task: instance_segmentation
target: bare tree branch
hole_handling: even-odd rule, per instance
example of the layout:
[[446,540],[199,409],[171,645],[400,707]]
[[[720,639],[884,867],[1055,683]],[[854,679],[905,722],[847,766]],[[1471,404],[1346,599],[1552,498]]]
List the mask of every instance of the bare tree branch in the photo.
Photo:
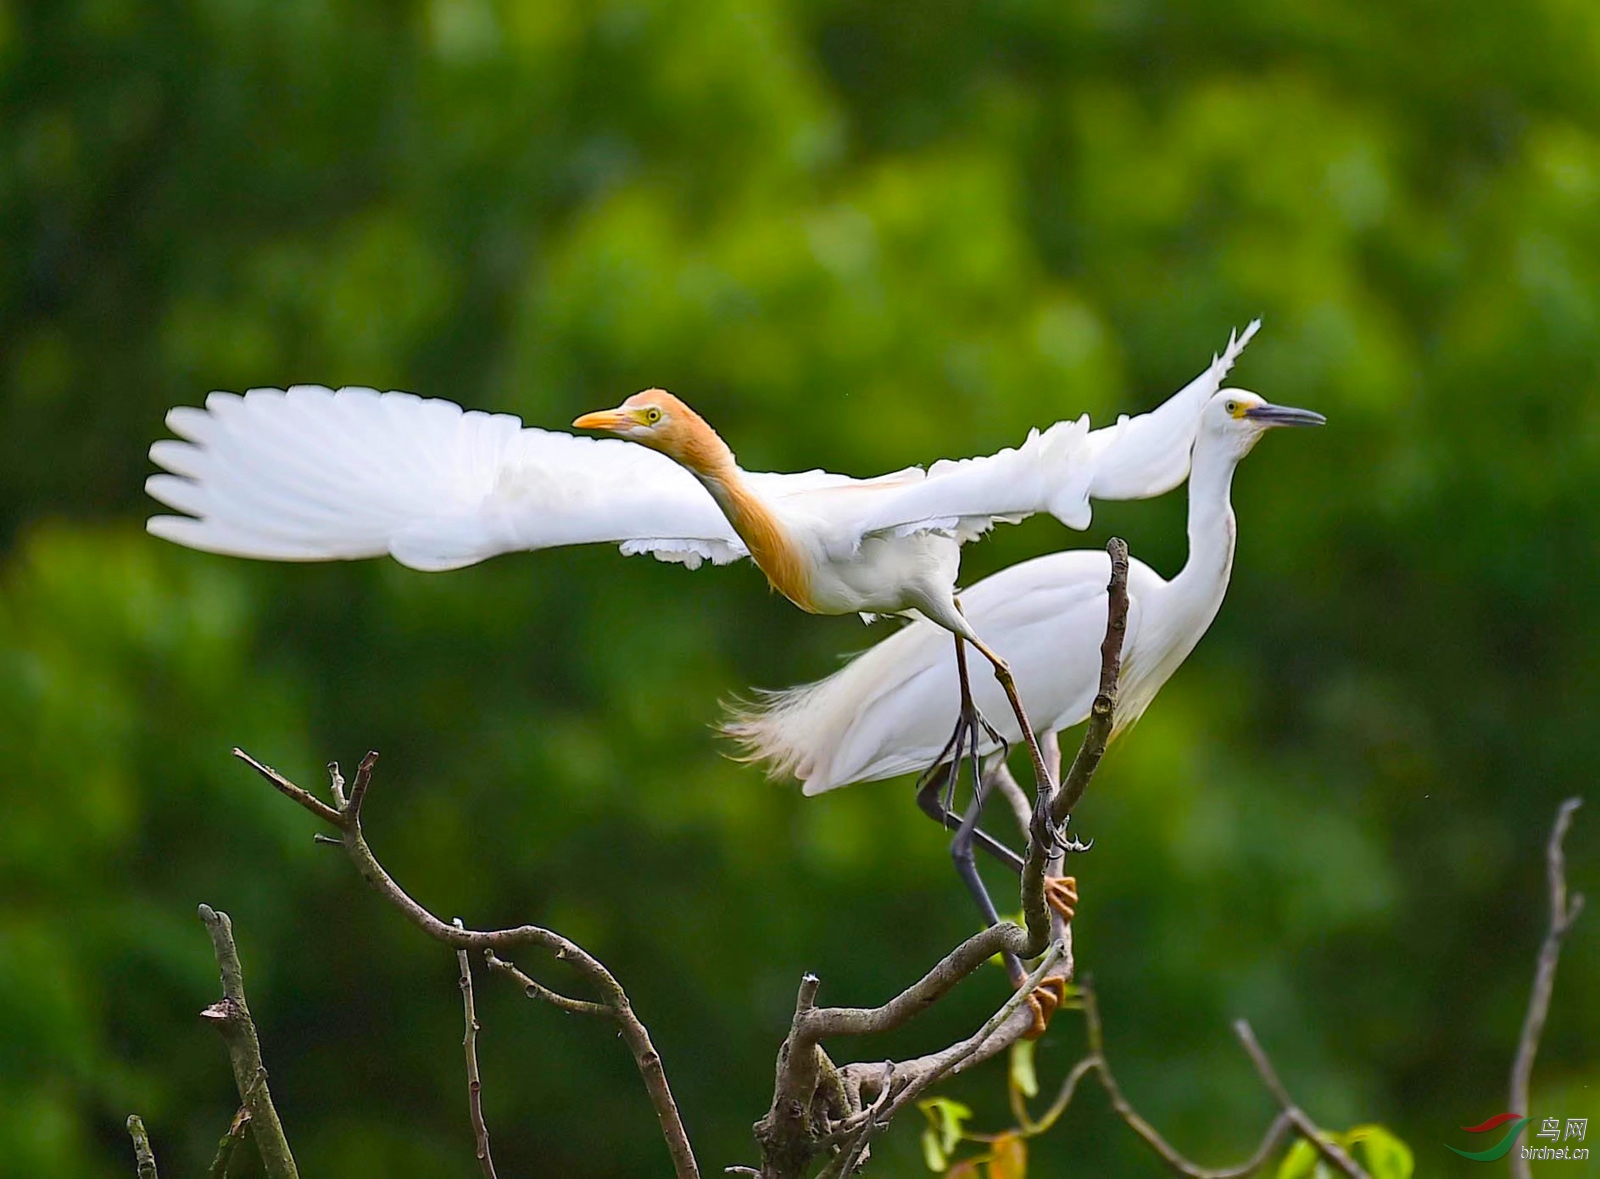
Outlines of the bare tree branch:
[[246,1001],[240,963],[229,916],[202,903],[198,911],[209,932],[221,976],[224,997],[201,1012],[201,1016],[216,1026],[227,1046],[240,1100],[249,1109],[252,1133],[268,1179],[298,1179],[298,1172],[267,1084],[267,1073],[262,1061],[258,1035]]
[[[469,952],[464,949],[456,950],[459,972],[459,983],[462,994],[465,1026],[463,1045],[468,1083],[469,1115],[474,1132],[477,1158],[485,1179],[497,1179],[490,1149],[489,1134],[482,1110],[481,1085],[476,1049],[476,1037],[480,1027],[476,1015]],[[458,929],[465,927],[458,917],[452,922]]]
[[149,1142],[146,1129],[138,1114],[130,1114],[126,1121],[126,1128],[132,1140],[135,1155],[137,1179],[158,1179],[158,1172],[155,1158]]
[[[1550,924],[1539,953],[1534,981],[1510,1076],[1510,1106],[1512,1110],[1525,1112],[1530,1109],[1532,1072],[1548,1013],[1563,941],[1583,909],[1586,898],[1580,893],[1568,895],[1565,873],[1564,841],[1582,798],[1570,797],[1560,805],[1546,847],[1547,875],[1549,888]],[[1511,1173],[1515,1179],[1531,1179],[1530,1162],[1514,1150],[1511,1155]]]
[[[283,794],[339,832],[339,841],[362,877],[409,920],[430,937],[457,950],[497,951],[530,944],[548,950],[557,958],[568,963],[601,995],[600,1004],[633,1054],[662,1131],[678,1179],[699,1179],[699,1169],[661,1063],[644,1024],[639,1020],[624,989],[606,967],[576,943],[548,929],[532,925],[489,931],[474,930],[446,923],[410,897],[386,871],[368,846],[361,827],[361,812],[369,791],[378,755],[370,751],[363,759],[344,803],[336,810],[236,747],[234,753]],[[344,788],[336,765],[330,765],[331,791],[338,800]]]

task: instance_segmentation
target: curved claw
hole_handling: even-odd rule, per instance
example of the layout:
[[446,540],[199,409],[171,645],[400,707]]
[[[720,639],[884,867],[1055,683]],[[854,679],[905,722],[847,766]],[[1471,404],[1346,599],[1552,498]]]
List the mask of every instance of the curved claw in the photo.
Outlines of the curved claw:
[[1030,836],[1038,846],[1043,847],[1051,856],[1066,853],[1085,853],[1095,845],[1093,838],[1086,843],[1066,833],[1071,821],[1071,814],[1060,824],[1053,823],[1050,813],[1050,801],[1041,796],[1036,802],[1030,826]]

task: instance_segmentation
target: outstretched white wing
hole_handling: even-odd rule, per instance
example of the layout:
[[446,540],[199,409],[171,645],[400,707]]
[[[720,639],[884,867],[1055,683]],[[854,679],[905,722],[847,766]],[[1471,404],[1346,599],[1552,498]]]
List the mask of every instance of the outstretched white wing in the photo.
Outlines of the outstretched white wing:
[[1191,453],[1202,409],[1219,390],[1234,363],[1260,327],[1260,319],[1252,321],[1242,333],[1230,334],[1228,345],[1206,370],[1155,410],[1142,415],[1121,418],[1116,424],[1091,434],[1093,471],[1086,498],[1121,500],[1148,498],[1160,495],[1180,485],[1188,477]]
[[989,456],[957,460],[940,460],[924,471],[915,467],[883,478],[827,487],[786,489],[780,510],[826,520],[830,547],[853,551],[865,536],[882,534],[902,536],[935,531],[967,542],[999,522],[1014,522],[1045,509],[1069,482],[1073,499],[1085,498],[1090,469],[1080,458],[1090,434],[1087,416],[1076,421],[1060,422],[1043,431],[1034,430],[1020,447],[1008,448]]
[[243,395],[212,393],[203,409],[180,407],[167,414],[167,425],[180,439],[155,442],[150,457],[168,473],[153,475],[145,486],[150,496],[185,515],[152,517],[147,526],[153,534],[189,547],[238,556],[284,560],[350,559],[390,554],[415,569],[441,570],[465,566],[503,552],[591,542],[621,543],[624,552],[647,552],[696,567],[704,558],[723,564],[747,553],[713,500],[692,475],[666,457],[632,443],[527,429],[513,415],[466,412],[452,402],[358,388],[295,387],[288,390],[258,389]]
[[936,462],[924,474],[913,469],[894,477],[821,489],[793,489],[789,510],[807,512],[836,523],[836,544],[855,546],[863,536],[879,533],[902,535],[927,531],[943,532],[965,542],[998,522],[1012,522],[1038,512],[1049,512],[1070,527],[1081,529],[1090,525],[1092,499],[1139,499],[1157,496],[1181,484],[1188,474],[1191,452],[1204,408],[1260,325],[1254,320],[1242,334],[1232,335],[1225,350],[1206,370],[1155,410],[1091,431],[1087,416],[1032,431],[1021,446],[984,457]]

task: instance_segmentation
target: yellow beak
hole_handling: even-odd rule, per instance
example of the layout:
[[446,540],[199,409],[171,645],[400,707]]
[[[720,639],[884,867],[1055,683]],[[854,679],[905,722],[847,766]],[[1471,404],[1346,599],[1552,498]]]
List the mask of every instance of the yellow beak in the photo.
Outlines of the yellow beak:
[[639,424],[635,416],[626,409],[618,408],[587,413],[574,420],[572,424],[574,428],[616,431],[633,427]]

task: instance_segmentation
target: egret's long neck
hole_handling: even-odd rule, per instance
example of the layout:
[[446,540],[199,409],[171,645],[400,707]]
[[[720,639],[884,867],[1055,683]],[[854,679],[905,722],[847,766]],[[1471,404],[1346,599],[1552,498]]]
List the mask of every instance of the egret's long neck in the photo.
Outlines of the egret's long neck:
[[1185,566],[1170,583],[1175,607],[1204,630],[1222,603],[1230,577],[1236,542],[1236,524],[1230,501],[1231,482],[1239,458],[1226,443],[1202,434],[1195,444],[1189,486],[1188,536],[1189,552]]
[[773,587],[804,610],[815,612],[809,589],[810,578],[804,554],[769,506],[751,487],[726,444],[707,427],[709,438],[698,442],[690,455],[680,459],[710,493]]
[[1235,521],[1230,502],[1231,481],[1239,456],[1223,439],[1203,434],[1196,441],[1191,463],[1188,521],[1189,554],[1182,571],[1146,601],[1135,647],[1124,660],[1124,695],[1119,705],[1114,734],[1135,722],[1170,675],[1183,663],[1215,618],[1227,590],[1235,548]]

